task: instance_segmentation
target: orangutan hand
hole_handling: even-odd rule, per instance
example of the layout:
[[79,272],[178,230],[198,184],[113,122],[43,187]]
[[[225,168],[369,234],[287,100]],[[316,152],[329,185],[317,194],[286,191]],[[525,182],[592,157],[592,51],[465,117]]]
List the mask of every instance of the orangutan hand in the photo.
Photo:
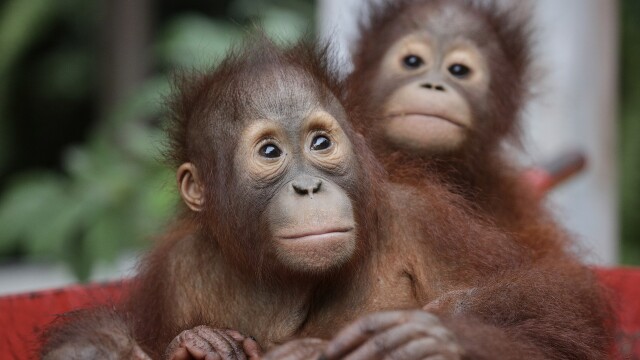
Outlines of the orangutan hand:
[[254,339],[243,335],[237,331],[228,329],[216,329],[206,326],[198,326],[192,329],[184,331],[174,338],[167,348],[165,354],[165,359],[172,360],[259,360],[263,351]]
[[320,359],[327,360],[337,359],[364,360],[383,359],[406,360],[420,359],[457,360],[462,359],[463,351],[452,332],[447,329],[435,315],[422,310],[405,310],[373,313],[357,320],[345,328],[330,341]]

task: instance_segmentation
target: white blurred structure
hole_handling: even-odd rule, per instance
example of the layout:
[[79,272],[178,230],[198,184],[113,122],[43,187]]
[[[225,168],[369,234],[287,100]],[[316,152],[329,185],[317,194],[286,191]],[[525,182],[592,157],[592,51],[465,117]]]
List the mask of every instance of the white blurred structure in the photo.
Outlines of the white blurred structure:
[[[616,125],[618,39],[618,2],[611,0],[534,0],[537,49],[537,62],[546,74],[535,89],[538,95],[525,112],[525,153],[520,156],[524,165],[552,159],[567,149],[579,149],[587,153],[588,167],[586,172],[550,195],[550,205],[561,222],[579,239],[588,251],[587,262],[604,265],[616,264],[618,257],[618,225]],[[366,4],[366,0],[320,0],[318,10],[320,33],[332,38],[332,42],[341,53],[348,65],[348,49],[357,32],[356,19]]]
[[[20,262],[12,264],[3,264],[0,268],[0,296],[5,295],[29,291],[63,287],[79,282],[69,268],[62,264],[58,264],[35,262]],[[132,277],[136,274],[136,265],[139,255],[136,253],[129,253],[121,255],[114,263],[105,264],[101,262],[95,266],[89,281],[94,282],[99,282],[120,280]]]
[[589,260],[601,264],[616,264],[618,257],[618,239],[617,160],[616,125],[618,42],[618,2],[609,0],[535,0],[539,38],[537,52],[548,75],[539,88],[540,96],[529,108],[524,129],[527,136],[527,150],[533,160],[548,158],[568,147],[575,147],[585,150],[588,160],[588,167],[586,173],[553,194],[550,199],[556,209],[556,213],[566,226],[577,235],[592,252]]

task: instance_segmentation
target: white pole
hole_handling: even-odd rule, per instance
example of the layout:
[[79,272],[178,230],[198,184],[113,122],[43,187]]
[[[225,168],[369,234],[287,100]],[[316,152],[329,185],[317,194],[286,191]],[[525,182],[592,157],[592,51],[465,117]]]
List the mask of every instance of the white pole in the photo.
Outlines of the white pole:
[[619,231],[618,217],[616,129],[617,121],[618,2],[609,0],[536,0],[536,18],[538,34],[537,56],[546,74],[537,89],[539,95],[530,105],[525,118],[526,150],[532,160],[537,161],[550,158],[569,147],[581,148],[587,155],[588,167],[585,173],[551,195],[549,202],[558,217],[590,251],[586,258],[591,262],[608,265],[617,264]]

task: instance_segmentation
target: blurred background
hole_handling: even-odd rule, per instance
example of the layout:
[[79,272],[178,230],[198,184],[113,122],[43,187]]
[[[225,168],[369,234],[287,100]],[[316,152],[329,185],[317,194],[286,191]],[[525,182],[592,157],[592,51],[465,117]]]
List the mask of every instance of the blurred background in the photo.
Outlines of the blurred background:
[[[0,2],[0,294],[66,284],[74,281],[101,280],[131,274],[138,252],[148,246],[172,214],[177,200],[174,190],[174,174],[161,163],[163,98],[169,91],[168,74],[177,68],[209,67],[257,21],[273,37],[290,42],[308,34],[331,35],[348,46],[359,1],[307,0],[154,0],[4,0]],[[532,139],[525,148],[535,155],[523,157],[525,163],[550,158],[571,140],[556,133],[570,134],[597,147],[586,149],[594,176],[592,181],[588,172],[554,196],[558,198],[558,215],[594,254],[593,263],[640,265],[640,44],[640,3],[636,0],[590,0],[591,9],[579,0],[572,11],[567,3],[548,1],[536,9],[540,29],[539,51],[547,67],[569,68],[573,76],[563,77],[550,70],[542,87],[570,94],[575,87],[600,89],[571,97],[553,96],[557,103],[540,100],[527,111],[528,124],[542,118],[549,124],[565,124],[564,132],[545,125],[525,129]],[[585,120],[590,115],[598,117],[593,124]],[[579,25],[566,19],[575,15]]]

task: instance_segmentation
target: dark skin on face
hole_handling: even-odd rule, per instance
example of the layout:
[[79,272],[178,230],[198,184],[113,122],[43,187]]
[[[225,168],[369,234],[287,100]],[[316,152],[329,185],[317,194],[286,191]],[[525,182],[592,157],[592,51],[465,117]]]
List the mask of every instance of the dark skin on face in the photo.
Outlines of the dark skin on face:
[[[464,1],[443,2],[439,1],[425,1],[421,6],[419,2],[409,3],[403,8],[399,5],[396,21],[385,24],[388,34],[381,40],[388,41],[387,46],[373,45],[367,48],[366,37],[361,40],[360,53],[356,53],[356,68],[351,82],[361,81],[365,71],[370,78],[358,91],[365,91],[370,96],[379,120],[374,124],[376,136],[393,148],[420,156],[449,155],[468,150],[467,144],[489,129],[487,125],[490,108],[487,103],[493,95],[491,87],[492,81],[502,80],[494,77],[494,59],[506,58],[496,37],[484,19],[464,6]],[[371,52],[378,52],[373,59]]]
[[[234,177],[239,180],[239,192],[249,198],[269,199],[263,208],[255,209],[259,220],[269,232],[265,249],[276,262],[289,270],[302,273],[323,272],[342,265],[352,257],[356,247],[356,226],[352,203],[342,185],[355,182],[352,172],[346,171],[355,164],[350,144],[335,118],[320,105],[314,109],[307,106],[292,107],[285,113],[264,113],[260,118],[248,120],[240,132],[234,160]],[[178,167],[177,176],[182,198],[192,211],[199,212],[203,210],[207,185],[202,181],[197,168],[193,163],[187,162]],[[284,96],[276,91],[268,95],[277,98]],[[309,99],[295,99],[306,104]]]
[[378,96],[383,99],[381,131],[387,142],[406,151],[427,155],[444,154],[459,151],[482,124],[483,102],[487,101],[489,94],[490,72],[487,53],[500,53],[490,37],[479,38],[479,34],[486,34],[487,30],[479,20],[470,14],[452,9],[426,7],[417,13],[412,13],[410,21],[417,24],[392,44],[382,58],[378,75],[372,82],[373,88],[382,92]]
[[[264,40],[225,60],[215,71],[181,81],[173,102],[172,158],[176,167],[179,189],[187,208],[181,218],[144,260],[127,301],[114,308],[71,314],[49,332],[42,354],[48,359],[76,358],[195,359],[306,359],[314,357],[364,359],[453,359],[470,358],[537,359],[577,357],[590,359],[602,349],[598,331],[600,319],[591,274],[564,252],[556,252],[543,263],[535,262],[530,251],[473,215],[464,200],[429,178],[416,187],[389,183],[360,136],[355,135],[347,120],[356,121],[355,104],[344,101],[341,85],[330,77],[323,65],[324,56],[303,46],[284,52]],[[540,248],[553,248],[555,239],[540,239]],[[585,332],[594,346],[584,350]]]

